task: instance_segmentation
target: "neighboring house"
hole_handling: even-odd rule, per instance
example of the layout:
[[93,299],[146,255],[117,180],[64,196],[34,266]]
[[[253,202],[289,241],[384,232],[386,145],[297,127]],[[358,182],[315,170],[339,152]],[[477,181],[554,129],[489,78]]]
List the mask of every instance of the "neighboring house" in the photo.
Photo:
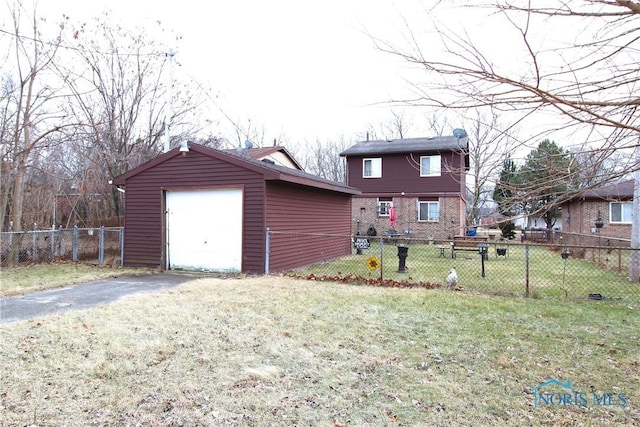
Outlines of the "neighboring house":
[[[351,219],[351,196],[360,194],[356,189],[290,168],[251,158],[243,151],[229,153],[191,143],[182,148],[172,150],[115,178],[113,182],[125,191],[124,265],[169,269],[196,269],[231,272],[264,273],[267,265],[266,244],[266,230],[302,233],[308,232],[349,236]],[[351,253],[351,241],[347,239],[320,239],[274,236],[271,240],[268,262],[270,271],[280,271]]]
[[[515,225],[520,225],[524,229],[545,230],[547,227],[545,219],[543,215],[532,215],[519,218]],[[561,217],[562,213],[560,211],[555,217],[555,222],[551,230],[562,230],[563,226]]]
[[[600,188],[587,191],[562,205],[562,230],[567,233],[590,234],[597,234],[608,237],[627,239],[631,239],[634,185],[634,180],[630,179]],[[602,227],[598,230],[595,225],[599,217],[602,221]]]
[[299,170],[303,170],[302,167],[284,147],[275,145],[270,147],[250,148],[245,149],[241,148],[222,150],[225,152],[231,154],[237,154],[243,156],[248,156],[253,159],[268,162],[277,165]]
[[390,140],[361,141],[339,154],[347,159],[347,184],[360,190],[362,194],[353,196],[352,209],[353,220],[364,234],[373,228],[379,234],[391,230],[390,207],[394,205],[396,224],[395,229],[401,233],[409,233],[413,236],[434,239],[449,239],[456,235],[463,235],[465,226],[465,179],[469,166],[468,143],[466,137],[445,136],[430,138],[413,138]]

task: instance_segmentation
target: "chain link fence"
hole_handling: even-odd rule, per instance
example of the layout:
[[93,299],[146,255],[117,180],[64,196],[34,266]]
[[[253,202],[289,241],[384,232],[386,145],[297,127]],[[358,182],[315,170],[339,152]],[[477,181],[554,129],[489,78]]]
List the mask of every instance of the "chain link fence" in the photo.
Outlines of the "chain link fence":
[[[539,298],[586,300],[608,300],[636,304],[640,302],[640,283],[628,281],[632,257],[640,258],[640,250],[631,250],[629,246],[615,246],[602,240],[603,245],[567,244],[564,238],[551,239],[553,243],[534,243],[527,241],[467,239],[463,242],[440,241],[411,238],[404,235],[370,236],[349,236],[325,235],[323,239],[330,239],[338,250],[333,254],[327,251],[328,245],[324,244],[322,254],[315,253],[312,246],[307,248],[307,264],[284,272],[285,274],[312,280],[327,280],[399,287],[449,288],[482,293]],[[270,247],[278,247],[281,242],[307,238],[306,234],[269,231]],[[352,247],[351,254],[342,256],[339,252],[347,239]],[[447,278],[453,268],[456,272],[457,284],[447,285]]]
[[58,260],[80,261],[103,265],[122,266],[123,241],[123,227],[75,228],[65,229],[61,228],[55,229],[12,232],[0,232],[0,262],[2,266],[16,266],[21,264],[43,262]]

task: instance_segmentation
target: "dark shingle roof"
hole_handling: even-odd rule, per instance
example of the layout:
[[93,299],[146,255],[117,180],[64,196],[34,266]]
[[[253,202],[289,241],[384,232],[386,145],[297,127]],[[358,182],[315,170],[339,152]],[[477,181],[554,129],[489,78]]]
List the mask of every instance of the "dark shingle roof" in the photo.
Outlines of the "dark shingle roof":
[[[242,152],[248,154],[251,158],[259,160],[266,157],[278,152],[284,154],[299,170],[303,170],[302,166],[298,163],[288,151],[285,147],[279,146],[271,146],[267,147],[261,147],[246,149],[241,149]],[[232,149],[226,149],[220,150],[229,154],[234,154],[238,152],[237,148]]]
[[617,183],[600,188],[586,191],[583,195],[583,199],[593,199],[616,200],[633,199],[634,193],[634,179],[628,179],[630,180],[621,181]]
[[401,153],[424,152],[437,152],[468,149],[468,141],[466,137],[462,138],[457,138],[454,136],[442,136],[438,137],[432,137],[410,138],[387,140],[361,141],[352,146],[340,153],[340,156],[376,155]]

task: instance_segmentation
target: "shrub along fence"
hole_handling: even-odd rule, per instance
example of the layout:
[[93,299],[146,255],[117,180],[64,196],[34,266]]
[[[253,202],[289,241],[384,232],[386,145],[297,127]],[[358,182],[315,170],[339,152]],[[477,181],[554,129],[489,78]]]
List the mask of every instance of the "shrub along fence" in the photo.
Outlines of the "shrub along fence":
[[18,265],[26,263],[50,261],[55,260],[86,261],[101,265],[105,264],[122,266],[123,241],[123,227],[113,227],[81,228],[76,227],[65,229],[61,228],[55,229],[12,232],[0,232],[0,259],[2,266]]
[[[431,288],[446,287],[460,290],[535,298],[580,299],[597,301],[604,300],[636,303],[640,302],[640,283],[628,281],[632,252],[640,257],[640,250],[633,251],[627,246],[603,246],[565,245],[562,241],[550,244],[480,239],[449,242],[417,239],[401,235],[393,236],[361,236],[325,235],[324,239],[332,239],[339,248],[347,238],[352,244],[352,254],[345,256],[333,255],[325,250],[320,258],[309,248],[309,264],[283,273],[313,280],[328,280],[400,287],[410,286]],[[267,241],[275,245],[279,239],[306,238],[306,234],[270,231]],[[456,269],[457,285],[448,287],[446,279],[451,269]]]

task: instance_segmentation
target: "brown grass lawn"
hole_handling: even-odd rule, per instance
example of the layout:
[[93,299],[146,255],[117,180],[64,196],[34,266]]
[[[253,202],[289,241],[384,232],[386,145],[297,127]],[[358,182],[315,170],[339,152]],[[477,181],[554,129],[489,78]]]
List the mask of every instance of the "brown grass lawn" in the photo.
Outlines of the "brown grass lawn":
[[[422,289],[393,289],[297,280],[280,276],[232,279],[207,278],[195,280],[166,292],[136,295],[93,309],[0,325],[0,418],[2,426],[169,425],[305,426],[528,425],[640,425],[640,314],[637,308],[601,304],[519,299]],[[575,392],[589,398],[585,406],[534,406],[534,387],[551,378],[570,380]],[[596,404],[590,396],[611,392],[615,405]]]

